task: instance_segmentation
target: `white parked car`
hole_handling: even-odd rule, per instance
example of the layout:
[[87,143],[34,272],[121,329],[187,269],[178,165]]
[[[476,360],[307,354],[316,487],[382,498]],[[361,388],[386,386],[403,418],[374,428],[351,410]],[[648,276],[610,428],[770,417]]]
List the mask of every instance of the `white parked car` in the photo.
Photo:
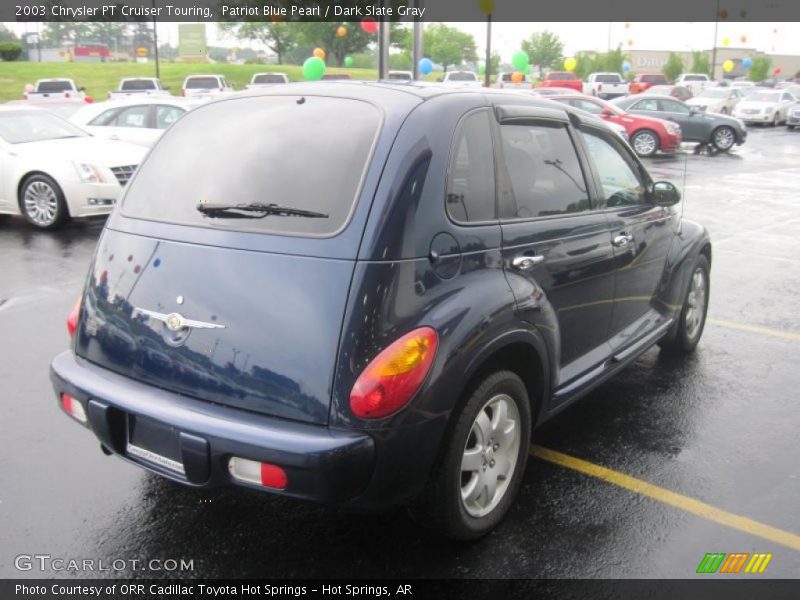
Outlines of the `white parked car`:
[[678,77],[678,78],[674,84],[688,88],[693,95],[698,95],[703,90],[713,85],[713,82],[709,76],[705,74],[689,73],[684,73]]
[[200,102],[187,100],[158,97],[142,97],[123,100],[91,104],[84,107],[70,117],[70,121],[94,135],[100,137],[137,144],[149,148],[157,141],[165,129]]
[[54,228],[68,219],[106,214],[110,212],[125,186],[147,151],[140,146],[95,138],[75,125],[46,110],[9,106],[0,108],[0,214],[21,214],[33,225],[42,229]]
[[731,87],[742,89],[747,93],[757,86],[754,82],[746,80],[737,80],[732,82],[731,83]]
[[476,73],[471,71],[450,71],[445,73],[444,77],[442,81],[444,84],[462,87],[481,87],[481,83]]
[[734,108],[745,95],[745,93],[741,88],[725,87],[710,87],[702,91],[697,95],[687,100],[685,104],[692,106],[709,113],[716,113],[728,115],[733,113]]
[[182,96],[194,98],[207,99],[234,92],[234,90],[223,75],[213,74],[189,75],[184,81],[182,88]]
[[412,71],[400,70],[389,70],[387,74],[387,79],[389,80],[410,81],[414,79]]
[[583,94],[596,96],[604,99],[608,99],[628,95],[630,91],[630,85],[619,73],[611,72],[605,73],[593,73],[589,75],[583,85]]
[[120,82],[118,90],[109,92],[108,99],[119,99],[131,97],[148,96],[170,96],[169,92],[162,84],[159,78],[143,77],[136,78],[123,78]]
[[77,86],[74,80],[65,78],[38,79],[33,92],[24,91],[23,99],[33,102],[62,102],[66,100],[86,100],[85,88]]
[[257,73],[252,76],[250,83],[245,86],[245,89],[257,89],[270,86],[277,84],[286,84],[290,82],[286,74],[275,72],[266,72],[264,73]]
[[754,91],[738,103],[733,112],[733,116],[747,123],[768,123],[776,126],[786,121],[789,108],[795,104],[796,99],[790,92],[783,90],[759,89]]

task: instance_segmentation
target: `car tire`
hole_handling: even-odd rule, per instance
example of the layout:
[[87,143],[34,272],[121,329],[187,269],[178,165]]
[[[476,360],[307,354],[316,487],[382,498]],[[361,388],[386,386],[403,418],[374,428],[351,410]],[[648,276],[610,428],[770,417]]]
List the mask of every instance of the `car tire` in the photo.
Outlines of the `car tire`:
[[63,192],[54,179],[44,174],[36,174],[26,178],[20,188],[19,199],[19,204],[22,214],[31,225],[44,230],[57,228],[70,218]]
[[659,149],[659,137],[654,131],[647,129],[637,130],[631,137],[630,143],[637,155],[641,157],[649,157],[654,155]]
[[795,127],[795,125],[787,125],[787,127],[789,130],[793,130]]
[[531,411],[529,398],[523,381],[513,371],[501,370],[489,375],[470,391],[445,442],[442,457],[422,493],[408,508],[413,520],[451,539],[464,540],[477,539],[490,532],[503,518],[512,504],[520,486],[528,456],[530,441]]
[[700,254],[695,260],[676,329],[668,339],[662,340],[659,344],[664,351],[673,354],[687,354],[694,351],[702,335],[706,321],[710,291],[710,272],[708,260],[705,254]]
[[780,116],[778,112],[779,111],[776,111],[771,124],[772,124],[773,127],[777,127],[779,125],[780,121]]
[[720,152],[727,152],[736,144],[736,137],[735,132],[731,127],[723,125],[724,126],[717,127],[712,133],[711,138],[711,142],[716,149]]

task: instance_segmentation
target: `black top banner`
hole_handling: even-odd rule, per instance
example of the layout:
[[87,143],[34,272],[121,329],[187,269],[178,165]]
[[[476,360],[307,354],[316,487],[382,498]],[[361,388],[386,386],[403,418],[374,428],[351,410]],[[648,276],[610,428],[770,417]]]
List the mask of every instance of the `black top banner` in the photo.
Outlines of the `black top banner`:
[[165,22],[206,22],[255,20],[357,22],[365,19],[398,21],[457,22],[485,21],[490,14],[493,21],[506,22],[583,22],[592,21],[709,22],[713,21],[770,22],[800,21],[800,2],[796,0],[702,0],[568,0],[559,2],[531,0],[203,0],[3,0],[0,4],[0,21],[116,21],[155,20]]

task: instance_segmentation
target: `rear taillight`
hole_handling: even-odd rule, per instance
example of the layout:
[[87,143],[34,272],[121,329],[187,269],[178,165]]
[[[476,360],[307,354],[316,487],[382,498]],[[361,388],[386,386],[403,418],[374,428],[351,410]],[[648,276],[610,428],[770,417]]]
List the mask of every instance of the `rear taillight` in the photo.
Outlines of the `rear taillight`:
[[69,92],[65,92],[65,98],[69,99],[70,97],[71,99],[71,94]]
[[350,394],[350,406],[353,413],[360,418],[370,419],[383,417],[395,412],[407,404],[418,390],[430,369],[436,353],[438,340],[435,330],[429,327],[424,327],[415,330],[398,339],[374,358],[358,378]]
[[87,421],[86,413],[81,402],[75,399],[66,393],[62,393],[60,397],[62,406],[66,413],[78,421],[85,424]]
[[69,314],[67,320],[67,327],[70,337],[74,337],[78,325],[79,317],[80,310],[82,301],[82,297],[79,297]]
[[602,83],[598,85],[598,91],[602,91],[603,88]]
[[288,480],[285,470],[276,465],[237,457],[233,457],[229,460],[228,467],[230,475],[236,480],[247,482],[269,488],[282,490],[287,487]]

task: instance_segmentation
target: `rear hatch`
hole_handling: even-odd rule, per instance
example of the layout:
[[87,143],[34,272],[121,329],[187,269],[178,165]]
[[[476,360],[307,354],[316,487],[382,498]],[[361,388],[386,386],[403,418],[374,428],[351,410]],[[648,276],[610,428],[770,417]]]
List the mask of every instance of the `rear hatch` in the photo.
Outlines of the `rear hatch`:
[[[350,222],[380,129],[381,113],[370,103],[341,98],[266,96],[215,102],[188,113],[165,134],[137,172],[120,207],[122,217],[139,225],[120,232],[110,223],[99,244],[86,291],[75,353],[97,364],[149,384],[203,400],[288,419],[321,424],[327,422],[340,331],[360,236],[355,238],[346,256],[325,257],[324,252],[293,252],[289,250],[336,237]],[[286,252],[261,250],[253,239],[285,240]]]

